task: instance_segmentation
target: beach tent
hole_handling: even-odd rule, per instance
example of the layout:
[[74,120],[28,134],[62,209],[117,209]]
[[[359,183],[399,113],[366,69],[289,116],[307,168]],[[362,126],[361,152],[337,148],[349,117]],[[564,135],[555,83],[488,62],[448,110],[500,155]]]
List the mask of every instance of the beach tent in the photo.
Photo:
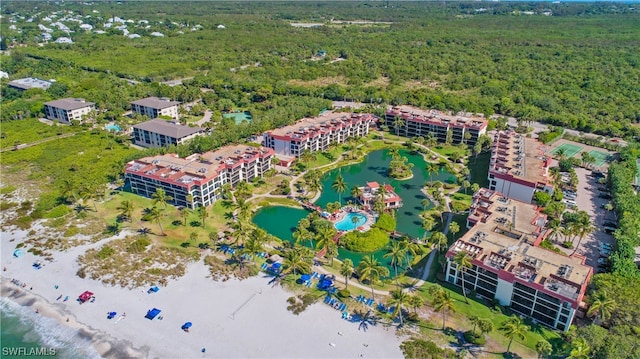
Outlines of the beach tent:
[[150,293],[155,293],[159,291],[159,288],[156,286],[154,286],[150,288],[147,292],[147,293],[152,294]]
[[181,328],[183,331],[188,332],[189,332],[190,327],[191,329],[192,323],[190,322],[186,322]]
[[161,312],[161,310],[156,308],[152,308],[154,309],[148,311],[145,317],[146,318],[152,320]]
[[18,258],[24,255],[24,252],[20,249],[16,249],[15,251],[14,249],[13,256],[17,258]]
[[301,274],[300,280],[304,282],[305,282],[311,279],[311,276],[308,274],[303,274],[302,276]]
[[115,317],[117,314],[117,312],[109,312],[107,318],[107,319],[111,319]]
[[83,303],[87,301],[92,298],[94,293],[93,293],[89,291],[85,291],[80,295],[78,299],[80,303]]

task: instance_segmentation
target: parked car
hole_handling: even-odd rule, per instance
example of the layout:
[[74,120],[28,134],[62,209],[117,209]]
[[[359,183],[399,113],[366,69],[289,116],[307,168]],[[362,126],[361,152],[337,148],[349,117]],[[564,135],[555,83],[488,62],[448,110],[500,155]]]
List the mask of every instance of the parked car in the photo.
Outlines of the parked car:
[[592,171],[592,176],[596,177],[597,178],[601,178],[606,176],[603,172],[599,171],[594,171],[596,170]]
[[617,223],[610,221],[604,221],[603,224],[603,226],[607,226],[616,228],[618,227]]
[[607,226],[604,226],[603,228],[606,233],[611,234],[616,231],[616,228]]
[[600,265],[604,265],[608,263],[608,259],[603,257],[599,257],[601,258],[598,258],[597,263]]
[[608,200],[612,199],[612,196],[610,194],[603,192],[599,193],[598,196],[599,198],[608,199]]

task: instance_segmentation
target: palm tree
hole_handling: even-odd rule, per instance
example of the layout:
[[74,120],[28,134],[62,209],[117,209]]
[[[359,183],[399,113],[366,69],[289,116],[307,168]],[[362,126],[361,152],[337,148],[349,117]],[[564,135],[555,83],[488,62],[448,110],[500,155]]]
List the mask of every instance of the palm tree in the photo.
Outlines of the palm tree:
[[615,299],[609,298],[606,291],[600,291],[595,293],[587,313],[588,316],[595,316],[595,322],[602,321],[606,322],[610,318],[612,313],[616,309],[616,304]]
[[475,336],[475,331],[476,327],[481,319],[478,316],[474,315],[473,315],[468,317],[469,321],[473,326],[473,328],[472,332]]
[[173,197],[170,196],[166,194],[166,193],[162,188],[158,187],[155,192],[155,193],[152,194],[153,204],[154,206],[159,203],[161,204],[164,210],[168,209],[167,208],[167,203],[173,200]]
[[479,319],[478,324],[478,326],[480,330],[480,335],[482,335],[485,333],[491,332],[494,328],[493,322],[491,320],[487,319]]
[[440,251],[447,246],[448,242],[448,240],[445,234],[441,232],[433,232],[430,237],[430,242],[435,245],[438,249]]
[[332,184],[331,188],[336,191],[339,195],[339,201],[341,205],[341,194],[346,191],[347,187],[348,188],[347,184],[341,174],[338,174],[335,181]]
[[471,190],[474,194],[479,191],[480,187],[481,186],[477,183],[473,183],[471,186]]
[[427,233],[431,231],[433,228],[435,224],[435,220],[432,217],[428,216],[430,217],[423,218],[422,225],[422,227],[425,231],[423,237],[423,239],[426,238]]
[[412,307],[414,311],[414,313],[417,313],[417,309],[418,309],[424,305],[424,300],[421,296],[417,295],[414,295],[410,296],[408,301],[408,305]]
[[358,271],[360,275],[361,280],[368,280],[371,288],[372,298],[375,298],[373,285],[380,277],[389,275],[389,271],[386,267],[380,264],[372,255],[363,257],[363,258],[358,265]]
[[369,326],[376,326],[380,318],[375,315],[371,310],[369,310],[365,313],[364,313],[360,311],[356,311],[356,318],[358,319],[359,323],[358,329],[366,332],[368,330]]
[[336,230],[330,223],[325,221],[321,223],[327,223],[327,225],[323,225],[319,227],[316,231],[316,238],[317,242],[316,245],[316,249],[321,251],[326,249],[329,245],[329,242],[333,241],[333,239],[336,234]]
[[363,194],[363,190],[362,188],[357,186],[353,186],[350,193],[352,197],[354,200],[355,201],[359,200],[360,196]]
[[453,220],[449,225],[449,230],[452,234],[454,240],[456,235],[459,232],[460,228],[459,224],[457,222],[453,222]]
[[348,279],[353,273],[354,268],[352,260],[346,257],[342,263],[340,270],[340,274],[344,276],[345,278],[345,289],[348,288]]
[[433,174],[439,172],[439,167],[437,163],[430,162],[432,163],[428,163],[427,168],[426,168],[429,175],[430,181],[431,183],[433,180]]
[[580,223],[577,228],[576,231],[577,236],[578,234],[579,240],[573,252],[572,251],[572,255],[576,253],[579,248],[580,244],[584,238],[594,230],[594,226],[590,223]]
[[444,290],[441,288],[436,291],[432,304],[435,312],[442,312],[443,318],[443,325],[442,329],[445,330],[446,326],[446,314],[448,311],[455,312],[455,308],[454,301],[449,292]]
[[290,273],[292,272],[295,276],[298,272],[303,273],[309,273],[313,264],[312,260],[309,256],[305,255],[305,251],[301,247],[296,247],[289,250],[284,253],[283,268],[284,273]]
[[393,317],[399,316],[400,324],[404,323],[403,322],[402,311],[404,305],[406,305],[409,301],[410,296],[401,289],[398,288],[390,292],[391,298],[388,303],[389,306],[395,306],[393,313]]
[[423,198],[425,199],[421,200],[421,204],[423,207],[423,211],[425,211],[427,207],[431,204],[431,201],[427,198]]
[[233,229],[232,235],[234,239],[234,244],[242,244],[249,238],[250,234],[249,229],[245,223],[241,221],[236,221],[238,222],[233,222],[230,227]]
[[538,354],[538,359],[542,359],[548,355],[552,353],[553,349],[550,343],[544,339],[537,342],[535,348]]
[[399,129],[404,126],[405,126],[405,122],[403,118],[399,115],[398,115],[394,118],[393,123],[393,125],[396,130],[396,135],[399,136]]
[[507,349],[507,353],[511,353],[510,350],[511,345],[514,338],[520,338],[520,340],[524,340],[526,338],[525,333],[529,331],[529,327],[523,323],[519,317],[514,315],[503,323],[500,329],[509,340],[508,348]]
[[131,223],[132,221],[132,217],[134,209],[134,208],[133,204],[131,200],[123,200],[120,204],[116,209],[120,211],[119,216],[125,218],[127,218]]
[[193,212],[189,207],[185,207],[180,210],[180,215],[184,220],[184,226],[188,225],[187,224],[187,221],[189,217]]
[[385,211],[386,207],[384,203],[384,201],[379,198],[376,198],[373,203],[373,210],[380,215],[381,214]]
[[562,148],[561,148],[557,150],[555,154],[558,159],[558,160],[562,160],[566,158],[565,150]]
[[354,225],[353,229],[355,230],[357,227],[358,221],[359,223],[359,218],[356,216],[352,216],[351,219],[352,224]]
[[163,236],[166,235],[161,224],[161,221],[164,216],[164,211],[161,210],[154,206],[148,213],[148,218],[152,221],[157,223]]
[[208,216],[208,212],[206,208],[207,207],[202,206],[200,207],[198,207],[197,213],[202,223],[203,228],[206,228],[206,219]]
[[392,241],[387,248],[386,252],[383,256],[383,258],[391,258],[391,264],[393,267],[395,272],[396,282],[399,286],[398,277],[398,265],[402,265],[407,259],[407,248],[400,245],[399,241],[392,240]]
[[572,344],[572,349],[567,359],[591,359],[590,353],[591,349],[590,347],[584,338],[577,338]]
[[468,190],[470,186],[471,188],[471,184],[468,180],[464,180],[461,185],[465,192],[465,194],[467,194],[467,190]]
[[453,261],[456,265],[460,277],[463,295],[464,295],[466,304],[470,304],[467,297],[465,288],[464,283],[465,282],[464,275],[467,269],[472,267],[472,259],[466,251],[459,251],[454,255]]
[[305,149],[300,155],[300,160],[305,163],[305,166],[308,171],[310,168],[309,166],[310,162],[315,160],[317,156],[316,152],[312,152],[308,149]]

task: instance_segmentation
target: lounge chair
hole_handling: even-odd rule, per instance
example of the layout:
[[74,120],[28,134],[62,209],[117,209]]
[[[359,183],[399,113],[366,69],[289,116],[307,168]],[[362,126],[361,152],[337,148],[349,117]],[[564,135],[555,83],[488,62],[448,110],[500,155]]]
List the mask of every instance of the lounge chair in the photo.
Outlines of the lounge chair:
[[328,294],[326,297],[325,295],[324,303],[328,304],[330,302],[331,298]]
[[366,304],[367,306],[371,306],[374,302],[374,299],[373,298],[369,298],[368,300],[367,298]]

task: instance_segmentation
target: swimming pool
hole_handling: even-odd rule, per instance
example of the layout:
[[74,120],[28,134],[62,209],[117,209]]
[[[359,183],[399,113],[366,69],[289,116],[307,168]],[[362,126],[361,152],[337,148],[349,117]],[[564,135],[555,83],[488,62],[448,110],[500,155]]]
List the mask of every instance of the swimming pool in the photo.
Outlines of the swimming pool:
[[109,131],[119,132],[121,131],[121,127],[115,124],[111,124],[104,127]]
[[[341,231],[346,231],[353,230],[363,225],[368,221],[365,215],[358,213],[347,213],[343,219],[339,221],[334,224],[335,228]],[[353,223],[353,218],[357,218],[357,222]]]

